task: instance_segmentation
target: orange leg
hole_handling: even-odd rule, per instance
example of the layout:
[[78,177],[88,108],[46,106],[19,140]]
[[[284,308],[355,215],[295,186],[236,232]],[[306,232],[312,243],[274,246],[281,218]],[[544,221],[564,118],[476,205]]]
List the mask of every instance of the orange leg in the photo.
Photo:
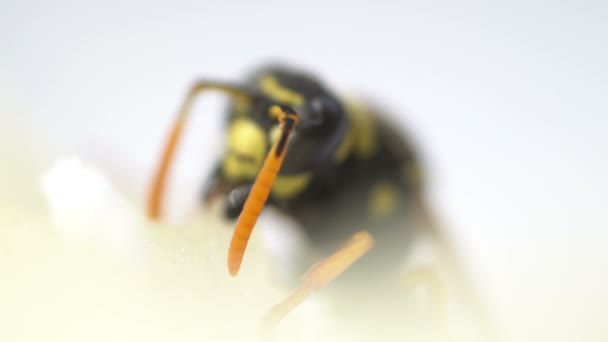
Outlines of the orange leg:
[[300,120],[296,113],[289,108],[276,105],[270,107],[270,115],[276,118],[282,124],[282,132],[280,138],[276,141],[268,154],[260,171],[252,187],[249,195],[244,204],[243,209],[238,219],[232,238],[229,249],[227,262],[230,274],[235,277],[238,274],[245,251],[250,237],[258,218],[271,191],[272,186],[281,167],[286,154],[288,141],[291,134]]
[[350,240],[339,250],[314,266],[305,274],[303,284],[282,301],[270,309],[262,321],[263,328],[266,330],[272,329],[279,321],[302,302],[313,292],[325,286],[349,268],[352,264],[358,260],[373,248],[374,240],[372,236],[366,231],[361,231],[352,236]]
[[242,89],[230,85],[214,82],[207,82],[199,81],[192,86],[182,104],[175,122],[174,122],[157,168],[154,174],[149,194],[147,200],[147,216],[151,219],[159,219],[162,212],[162,201],[166,186],[166,179],[185,126],[189,117],[193,103],[199,94],[205,90],[215,90],[222,91],[236,98],[247,102],[251,96]]

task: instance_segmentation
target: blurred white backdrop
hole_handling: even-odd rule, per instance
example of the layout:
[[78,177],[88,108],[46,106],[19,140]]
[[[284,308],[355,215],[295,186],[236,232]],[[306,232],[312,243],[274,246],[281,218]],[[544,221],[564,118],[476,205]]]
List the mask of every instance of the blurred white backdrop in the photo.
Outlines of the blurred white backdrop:
[[[135,198],[140,197],[176,109],[189,83],[198,76],[238,81],[250,69],[268,60],[281,60],[319,74],[336,92],[363,94],[391,111],[394,118],[414,135],[428,162],[430,188],[433,204],[464,251],[475,278],[479,279],[500,325],[512,339],[557,337],[571,340],[608,335],[601,318],[607,315],[608,219],[604,203],[608,192],[608,103],[608,7],[602,2],[506,1],[502,2],[394,1],[301,1],[288,4],[278,1],[69,1],[3,1],[0,5],[0,90],[14,112],[0,106],[0,115],[24,113],[21,119],[47,135],[45,161],[78,151],[103,165],[108,173],[128,184]],[[221,113],[203,110],[188,131],[174,185],[173,198],[191,201],[217,153],[206,152],[219,148]]]

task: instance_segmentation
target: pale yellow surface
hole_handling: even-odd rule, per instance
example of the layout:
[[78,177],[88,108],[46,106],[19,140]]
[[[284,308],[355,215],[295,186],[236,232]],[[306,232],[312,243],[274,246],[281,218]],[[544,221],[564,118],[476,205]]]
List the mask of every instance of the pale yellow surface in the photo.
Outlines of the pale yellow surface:
[[[221,223],[216,212],[205,213],[186,225],[153,224],[145,221],[135,203],[128,203],[102,172],[75,158],[60,161],[52,168],[40,174],[35,172],[28,161],[5,153],[0,186],[7,191],[0,193],[0,267],[2,274],[0,285],[0,341],[170,341],[253,341],[263,339],[298,341],[368,340],[376,335],[364,335],[339,322],[345,313],[334,310],[324,294],[316,295],[289,316],[269,335],[263,335],[259,328],[259,320],[268,308],[285,296],[292,288],[279,281],[255,235],[244,262],[242,272],[235,279],[228,275],[225,258],[231,230],[229,225]],[[397,322],[393,326],[399,327],[402,319],[409,330],[397,332],[416,340],[426,340],[438,334],[426,325],[419,329],[411,329],[424,320],[425,310],[424,301],[417,300],[404,317],[382,309],[374,314],[373,319]],[[456,335],[472,337],[470,327],[464,329],[454,324]],[[389,300],[399,305],[407,303],[400,295]],[[357,301],[357,294],[353,292],[347,300]],[[388,300],[384,294],[377,294],[380,300]],[[9,139],[19,141],[19,134]]]

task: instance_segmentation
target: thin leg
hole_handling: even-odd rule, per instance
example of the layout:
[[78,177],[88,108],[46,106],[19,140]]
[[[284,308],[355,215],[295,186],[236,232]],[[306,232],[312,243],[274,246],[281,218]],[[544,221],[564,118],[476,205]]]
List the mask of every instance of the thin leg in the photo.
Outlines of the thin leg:
[[476,285],[471,278],[471,274],[463,261],[461,256],[453,240],[445,230],[435,215],[431,213],[421,194],[417,199],[418,210],[422,215],[423,225],[425,229],[423,233],[431,237],[437,249],[442,267],[445,271],[450,285],[451,293],[466,304],[478,322],[479,332],[484,336],[485,340],[493,341],[500,340],[495,330],[495,325],[489,313],[487,305],[479,295]]
[[193,84],[183,102],[180,109],[177,117],[171,129],[159,163],[152,180],[151,188],[147,200],[147,216],[152,219],[158,219],[162,211],[162,201],[166,186],[166,178],[173,160],[174,156],[193,104],[198,95],[205,90],[215,90],[222,91],[238,99],[249,100],[250,96],[246,91],[233,86],[221,83],[200,81]]
[[352,236],[350,240],[339,250],[332,255],[312,267],[304,276],[303,284],[282,301],[270,309],[263,319],[262,323],[264,330],[270,330],[284,317],[292,310],[296,307],[313,292],[325,286],[349,268],[355,262],[372,249],[374,244],[374,239],[367,231],[361,231]]
[[279,172],[286,154],[288,141],[296,126],[300,120],[298,115],[291,108],[275,105],[270,107],[269,112],[271,116],[276,118],[281,124],[281,133],[280,137],[274,144],[266,157],[263,165],[256,178],[246,199],[236,225],[232,238],[229,249],[227,262],[229,271],[232,276],[236,276],[239,271],[249,239],[259,216],[270,194],[272,186]]
[[431,319],[436,324],[437,331],[441,332],[445,332],[447,328],[447,297],[445,284],[435,269],[427,266],[422,266],[411,271],[404,276],[404,283],[409,292],[418,287],[423,286],[427,288],[428,292]]

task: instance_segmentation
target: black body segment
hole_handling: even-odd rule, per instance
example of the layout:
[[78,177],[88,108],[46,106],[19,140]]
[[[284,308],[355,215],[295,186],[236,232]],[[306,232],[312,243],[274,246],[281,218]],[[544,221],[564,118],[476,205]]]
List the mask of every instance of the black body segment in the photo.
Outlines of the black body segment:
[[[347,273],[351,275],[386,272],[395,269],[395,265],[402,263],[421,220],[415,204],[420,202],[421,185],[418,159],[410,142],[391,125],[379,112],[362,105],[355,105],[341,100],[330,92],[321,82],[306,73],[278,66],[260,68],[247,81],[244,87],[254,96],[246,108],[233,101],[229,109],[228,126],[245,117],[266,132],[269,142],[280,138],[277,154],[281,153],[286,143],[285,134],[274,136],[277,124],[268,113],[271,105],[288,106],[297,112],[301,120],[289,140],[289,149],[267,205],[275,207],[295,220],[317,248],[326,254],[331,253],[358,231],[367,230],[374,236],[377,246]],[[236,217],[246,198],[246,188],[255,180],[244,178],[232,183],[226,213],[229,218]],[[223,177],[221,171],[215,174],[216,180]]]

